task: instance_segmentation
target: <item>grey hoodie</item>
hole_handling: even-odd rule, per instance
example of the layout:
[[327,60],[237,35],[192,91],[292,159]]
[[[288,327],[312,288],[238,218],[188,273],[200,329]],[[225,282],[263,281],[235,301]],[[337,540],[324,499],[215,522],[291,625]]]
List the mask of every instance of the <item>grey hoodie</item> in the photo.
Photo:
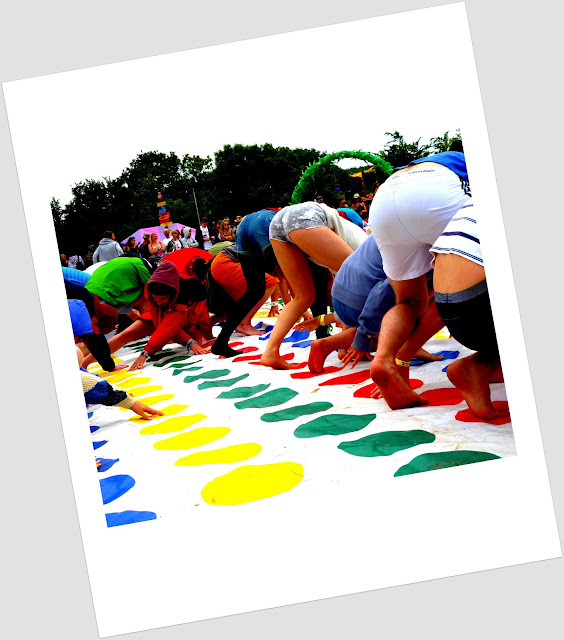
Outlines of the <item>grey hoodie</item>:
[[93,254],[93,263],[107,261],[120,256],[124,254],[120,244],[110,238],[103,238],[100,242],[98,247]]

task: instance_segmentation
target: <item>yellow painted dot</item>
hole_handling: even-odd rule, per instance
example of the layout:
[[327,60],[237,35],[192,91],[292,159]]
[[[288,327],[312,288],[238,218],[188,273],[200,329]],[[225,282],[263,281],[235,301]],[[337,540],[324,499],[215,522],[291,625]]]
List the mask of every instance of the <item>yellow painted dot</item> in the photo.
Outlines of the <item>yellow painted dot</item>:
[[130,393],[131,396],[135,397],[156,391],[162,390],[162,386],[158,385],[150,385],[133,389]]
[[275,496],[290,490],[302,481],[304,473],[302,465],[291,462],[263,465],[245,465],[213,480],[204,487],[201,494],[204,501],[211,505],[221,506],[242,504]]
[[[163,394],[161,395],[153,396],[139,400],[144,404],[148,406],[153,406],[154,404],[174,398],[174,394]],[[130,411],[122,407],[119,408],[123,411]],[[147,422],[144,419],[143,422]]]
[[449,331],[446,328],[442,329],[433,336],[433,339],[447,339],[451,336],[450,335]]
[[[164,412],[164,416],[153,416],[152,420],[160,419],[164,417],[170,416],[179,413],[188,407],[189,405],[172,404],[159,410]],[[147,421],[139,417],[129,418],[129,420],[135,423],[141,423],[146,424]],[[143,404],[147,404],[146,402]]]
[[154,448],[166,450],[180,450],[193,448],[213,442],[225,436],[231,430],[227,427],[218,427],[212,428],[208,427],[204,427],[160,441],[154,444]]
[[206,418],[206,416],[202,414],[195,414],[190,416],[181,416],[163,421],[156,424],[152,424],[141,430],[139,434],[146,435],[171,433],[181,431],[185,428],[194,424]]
[[151,378],[147,377],[135,377],[129,379],[124,382],[120,383],[118,386],[123,389],[128,389],[138,385],[145,384],[151,381]]
[[247,443],[214,450],[194,453],[178,460],[174,465],[183,466],[193,466],[209,464],[223,464],[243,461],[251,458],[259,454],[262,450],[261,445],[254,443]]
[[121,382],[126,379],[136,375],[136,372],[130,372],[126,370],[120,370],[116,372],[115,371],[111,372],[103,372],[103,371],[98,374],[101,377],[105,378],[109,383],[113,384]]

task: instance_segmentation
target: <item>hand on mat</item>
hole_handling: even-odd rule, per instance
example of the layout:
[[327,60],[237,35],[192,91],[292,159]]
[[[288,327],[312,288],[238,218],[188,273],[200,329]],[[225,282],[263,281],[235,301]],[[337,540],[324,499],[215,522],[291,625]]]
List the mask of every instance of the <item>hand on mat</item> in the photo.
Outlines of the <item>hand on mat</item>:
[[191,345],[190,350],[191,350],[193,354],[198,355],[206,354],[210,352],[210,348],[205,348],[201,346],[196,343],[195,343]]
[[161,411],[159,411],[145,405],[139,401],[137,401],[131,406],[131,410],[137,414],[143,419],[150,420],[152,415],[162,416],[165,414]]
[[269,311],[268,316],[269,317],[274,317],[279,315],[279,309],[278,305],[272,305]]
[[293,327],[293,330],[302,331],[311,331],[316,329],[320,326],[317,318],[313,318],[308,320],[304,320]]
[[130,367],[129,370],[132,371],[137,370],[141,370],[146,362],[147,356],[143,355],[139,355],[138,357]]
[[352,362],[351,369],[355,367],[357,363],[365,357],[368,360],[372,360],[373,356],[368,352],[360,351],[356,349],[351,346],[348,350],[344,357],[342,361],[345,366]]
[[113,370],[113,371],[117,371],[121,370],[126,369],[128,365],[124,364],[116,364]]
[[370,397],[374,399],[380,399],[383,397],[380,391],[378,386],[376,385],[373,391],[371,392]]

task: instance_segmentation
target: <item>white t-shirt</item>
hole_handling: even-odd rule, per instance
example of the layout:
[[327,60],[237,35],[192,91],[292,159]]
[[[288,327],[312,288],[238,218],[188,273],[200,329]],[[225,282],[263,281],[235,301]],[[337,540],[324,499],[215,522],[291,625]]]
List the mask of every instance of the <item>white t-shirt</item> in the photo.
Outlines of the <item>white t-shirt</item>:
[[212,245],[211,238],[210,240],[209,227],[207,226],[205,227],[201,226],[200,229],[202,233],[204,241],[204,250],[208,250]]

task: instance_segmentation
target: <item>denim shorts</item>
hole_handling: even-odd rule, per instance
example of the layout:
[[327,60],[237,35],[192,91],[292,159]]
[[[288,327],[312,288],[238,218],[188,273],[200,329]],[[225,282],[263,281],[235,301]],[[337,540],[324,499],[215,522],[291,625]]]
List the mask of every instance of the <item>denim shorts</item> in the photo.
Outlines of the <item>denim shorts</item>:
[[289,234],[293,231],[303,229],[308,229],[328,226],[326,213],[320,206],[313,202],[302,203],[288,206],[280,210],[273,218],[270,225],[270,238],[286,243],[293,244],[289,238]]
[[340,321],[344,323],[348,327],[359,327],[359,317],[362,311],[356,310],[342,303],[334,297],[332,297],[333,306],[334,310]]
[[262,210],[245,216],[237,228],[236,238],[237,250],[240,252],[256,252],[260,251],[270,243],[269,230],[271,222],[276,214],[274,210]]

